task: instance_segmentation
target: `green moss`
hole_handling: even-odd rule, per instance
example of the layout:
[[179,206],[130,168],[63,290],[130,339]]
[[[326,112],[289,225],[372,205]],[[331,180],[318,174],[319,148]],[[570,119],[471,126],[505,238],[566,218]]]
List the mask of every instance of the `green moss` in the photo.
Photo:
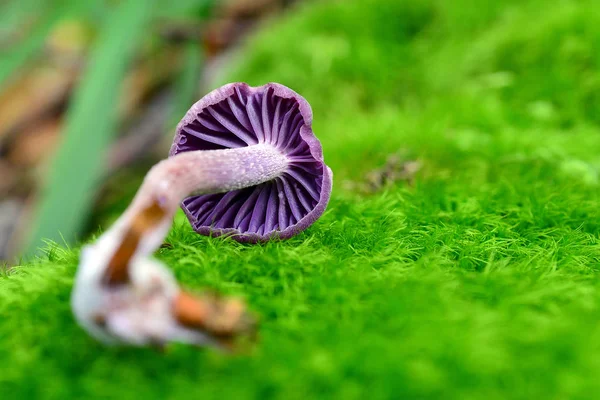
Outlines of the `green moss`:
[[[246,47],[235,70],[227,71],[224,81],[243,80],[255,85],[278,80],[305,95],[314,106],[315,128],[335,177],[334,193],[327,213],[308,231],[288,241],[253,246],[195,235],[180,214],[168,240],[173,246],[158,253],[188,288],[208,287],[244,296],[262,319],[261,342],[251,354],[232,356],[175,345],[164,354],[142,349],[106,349],[92,340],[72,321],[68,299],[77,262],[77,251],[53,246],[49,258],[22,266],[0,277],[0,358],[6,365],[0,377],[0,398],[166,397],[231,398],[485,398],[589,398],[599,391],[600,309],[600,219],[599,194],[600,142],[593,82],[597,79],[598,16],[588,7],[592,2],[561,1],[558,8],[544,7],[542,2],[482,2],[481,12],[460,12],[445,1],[311,2],[257,35]],[[357,181],[399,149],[423,163],[413,185],[398,183],[370,196],[356,193],[344,181]]]

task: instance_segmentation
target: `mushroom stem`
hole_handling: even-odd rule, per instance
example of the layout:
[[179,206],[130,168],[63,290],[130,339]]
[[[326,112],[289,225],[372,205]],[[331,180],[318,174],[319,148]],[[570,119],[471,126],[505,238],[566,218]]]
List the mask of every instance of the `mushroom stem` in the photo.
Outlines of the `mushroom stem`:
[[[134,247],[120,252],[130,255],[125,259],[120,259],[117,264],[123,269],[128,268],[129,262],[133,257],[150,255],[160,246],[170,227],[173,216],[183,199],[193,193],[201,194],[226,192],[256,185],[269,181],[283,174],[288,168],[289,159],[277,149],[269,144],[255,144],[247,147],[217,150],[200,150],[181,153],[160,162],[151,168],[129,207],[110,229],[105,232],[99,241],[112,243],[111,247],[117,246],[106,254],[114,253],[111,260],[106,260],[108,267],[112,267],[110,261],[115,259],[116,253],[128,242],[134,242]],[[152,224],[144,224],[139,221],[151,209],[158,207],[161,211],[160,218]],[[125,279],[128,275],[126,270],[112,268],[109,274]],[[138,238],[135,242],[129,237],[132,229],[137,226],[145,227],[144,230],[134,229]]]
[[183,199],[191,194],[221,193],[257,185],[272,180],[285,172],[289,163],[288,158],[277,149],[269,144],[257,144],[252,146],[230,149],[199,151],[191,151],[179,154],[159,162],[149,171],[129,208],[128,212],[135,214],[143,207],[147,206],[155,198],[168,213],[174,213]]
[[80,323],[92,334],[107,342],[117,339],[129,343],[148,343],[154,340],[164,341],[179,340],[195,343],[206,342],[206,334],[225,346],[234,335],[253,330],[253,320],[247,313],[242,302],[231,300],[193,298],[179,289],[175,280],[162,263],[149,257],[161,244],[172,223],[172,218],[181,201],[191,193],[219,193],[257,185],[271,180],[283,174],[288,168],[288,158],[273,146],[266,144],[259,144],[246,147],[220,150],[194,151],[178,154],[155,165],[148,173],[130,206],[114,225],[101,236],[96,243],[83,249],[72,299],[73,310]]

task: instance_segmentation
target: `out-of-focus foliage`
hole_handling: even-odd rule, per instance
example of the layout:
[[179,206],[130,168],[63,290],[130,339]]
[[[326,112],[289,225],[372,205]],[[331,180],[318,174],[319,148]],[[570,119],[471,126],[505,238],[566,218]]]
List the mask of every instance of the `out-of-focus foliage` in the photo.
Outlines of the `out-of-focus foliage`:
[[103,169],[107,149],[116,130],[118,90],[128,65],[150,19],[149,3],[145,0],[125,0],[109,16],[90,58],[89,66],[75,95],[70,109],[65,133],[43,193],[37,221],[29,251],[34,251],[44,239],[57,240],[61,234],[67,243],[72,241],[85,222],[84,219],[91,204]]
[[[86,70],[69,105],[66,127],[61,139],[61,145],[49,172],[47,181],[41,194],[38,209],[26,252],[33,253],[47,239],[72,243],[84,226],[104,170],[108,149],[118,129],[117,121],[121,90],[126,72],[132,59],[139,53],[141,48],[147,47],[157,32],[149,32],[152,22],[169,18],[199,18],[205,15],[213,2],[205,0],[178,0],[171,2],[169,7],[163,7],[157,1],[128,0],[109,5],[98,1],[83,2],[24,1],[6,4],[7,23],[19,17],[23,24],[28,24],[27,16],[34,27],[11,47],[9,54],[0,61],[0,84],[18,73],[17,69],[38,52],[57,21],[67,18],[99,18],[97,37],[93,45]],[[183,72],[175,102],[179,114],[185,104],[189,104],[196,87],[199,71],[200,53],[197,45],[190,45],[186,65],[187,70]],[[13,23],[7,26],[6,36],[11,32],[26,28]],[[40,11],[32,14],[31,9]]]
[[[0,58],[0,88],[2,88],[3,83],[37,51],[41,48],[50,30],[56,21],[62,16],[68,7],[57,7],[52,9],[48,1],[25,0],[23,1],[10,1],[0,6],[0,32],[2,39],[4,49]],[[16,43],[11,43],[11,38],[17,35],[19,30],[24,28],[20,25],[32,21],[27,21],[27,17],[32,17],[31,12],[32,8],[41,11],[30,32],[26,33],[25,38],[18,38]]]
[[[600,130],[593,104],[600,27],[594,1],[492,1],[442,0],[308,1],[283,21],[274,22],[251,41],[221,78],[222,82],[243,80],[255,85],[277,80],[305,95],[314,107],[314,130],[323,142],[325,158],[335,173],[335,186],[328,212],[305,233],[289,241],[250,246],[196,235],[181,217],[167,239],[170,245],[157,254],[189,288],[212,287],[227,293],[244,294],[261,316],[261,341],[254,353],[232,357],[175,346],[162,355],[148,350],[103,348],[73,324],[68,299],[78,252],[52,246],[47,259],[19,267],[0,280],[0,358],[12,367],[0,376],[0,396],[67,398],[97,397],[308,398],[427,398],[488,399],[593,398],[600,390],[598,315],[600,311]],[[422,166],[410,185],[400,181],[372,194],[356,193],[354,184],[400,149],[408,160],[419,160]]]

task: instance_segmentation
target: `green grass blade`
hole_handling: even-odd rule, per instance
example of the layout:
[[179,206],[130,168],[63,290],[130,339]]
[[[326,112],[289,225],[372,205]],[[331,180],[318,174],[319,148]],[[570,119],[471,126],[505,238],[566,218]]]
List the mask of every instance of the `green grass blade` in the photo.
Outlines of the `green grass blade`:
[[44,239],[69,242],[75,239],[83,224],[94,197],[99,178],[102,172],[106,151],[116,130],[117,116],[116,106],[122,79],[150,18],[151,2],[144,0],[126,0],[117,5],[109,17],[92,52],[89,65],[81,83],[76,92],[69,111],[62,144],[57,154],[39,204],[33,230],[26,248],[26,255],[36,251]]

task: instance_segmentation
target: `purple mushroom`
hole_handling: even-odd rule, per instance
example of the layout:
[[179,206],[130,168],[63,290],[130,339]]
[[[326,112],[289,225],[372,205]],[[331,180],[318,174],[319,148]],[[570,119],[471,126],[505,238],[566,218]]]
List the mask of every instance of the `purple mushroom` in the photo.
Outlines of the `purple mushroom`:
[[81,326],[102,342],[138,345],[161,345],[172,341],[224,347],[237,336],[252,334],[256,323],[241,301],[192,295],[181,289],[167,266],[150,256],[162,243],[171,226],[173,215],[181,204],[197,233],[218,235],[227,234],[240,241],[257,242],[274,237],[289,238],[312,224],[325,210],[332,189],[332,172],[323,162],[321,145],[311,130],[312,115],[310,107],[303,98],[285,86],[272,83],[256,88],[237,82],[213,91],[193,106],[180,123],[169,158],[161,161],[149,171],[128,209],[96,242],[85,247],[81,257],[72,296],[72,309]]
[[202,152],[205,158],[211,158],[207,179],[214,180],[184,200],[181,205],[195,231],[204,235],[229,235],[238,241],[249,242],[265,241],[272,238],[287,239],[304,230],[321,216],[329,200],[332,187],[332,171],[324,164],[321,144],[312,131],[312,112],[309,103],[294,91],[280,84],[271,83],[258,87],[251,87],[244,83],[231,83],[211,92],[191,107],[180,123],[169,156],[190,152]]

